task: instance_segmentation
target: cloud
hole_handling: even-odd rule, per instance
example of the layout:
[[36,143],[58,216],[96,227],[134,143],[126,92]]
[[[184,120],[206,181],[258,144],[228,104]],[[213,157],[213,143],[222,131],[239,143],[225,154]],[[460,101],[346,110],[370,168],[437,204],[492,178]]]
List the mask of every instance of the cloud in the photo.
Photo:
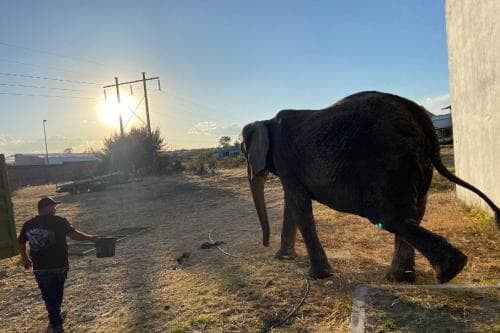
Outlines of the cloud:
[[207,122],[200,122],[196,124],[191,128],[188,130],[188,134],[195,135],[205,135],[209,136],[213,135],[213,132],[217,129],[217,125],[215,122],[209,121],[205,121]]
[[0,147],[3,147],[11,145],[16,145],[24,143],[24,140],[20,139],[17,139],[7,135],[0,135]]
[[420,103],[421,104],[428,110],[434,114],[442,114],[447,113],[450,111],[448,110],[440,110],[443,108],[449,105],[450,105],[450,98],[449,94],[443,94],[445,95],[441,95],[432,97],[427,97],[421,100]]
[[196,124],[188,130],[188,134],[193,135],[200,135],[205,136],[216,137],[224,135],[237,137],[241,131],[242,127],[240,125],[234,124],[227,126],[218,126],[216,122],[210,121],[206,121],[204,122],[200,122]]

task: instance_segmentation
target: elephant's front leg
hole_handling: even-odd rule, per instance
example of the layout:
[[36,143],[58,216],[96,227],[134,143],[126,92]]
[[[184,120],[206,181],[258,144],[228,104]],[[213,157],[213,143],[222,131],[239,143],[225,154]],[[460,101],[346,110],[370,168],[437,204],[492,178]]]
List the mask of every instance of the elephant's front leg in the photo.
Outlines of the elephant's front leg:
[[294,259],[297,255],[294,248],[295,246],[297,231],[297,226],[293,219],[290,215],[290,210],[289,206],[285,203],[284,215],[284,219],[281,236],[281,246],[277,253],[276,252],[275,257],[280,260],[289,259]]
[[332,275],[331,268],[317,234],[312,209],[311,199],[306,195],[306,191],[302,191],[295,189],[291,190],[285,187],[286,220],[297,225],[301,233],[305,243],[310,260],[310,265],[311,265],[309,273],[312,278],[325,278]]

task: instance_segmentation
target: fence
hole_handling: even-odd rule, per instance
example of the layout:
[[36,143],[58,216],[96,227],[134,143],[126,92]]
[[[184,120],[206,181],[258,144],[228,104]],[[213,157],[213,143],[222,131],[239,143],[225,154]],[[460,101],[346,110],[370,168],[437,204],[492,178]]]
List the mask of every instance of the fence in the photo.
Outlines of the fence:
[[15,224],[12,201],[11,203],[9,182],[7,175],[7,170],[4,155],[0,154],[0,259],[11,257],[17,254],[17,246]]
[[17,188],[29,185],[37,185],[83,179],[88,178],[96,174],[97,170],[97,161],[83,161],[81,162],[67,162],[57,165],[38,165],[24,166],[8,165],[7,168],[9,180],[11,188]]

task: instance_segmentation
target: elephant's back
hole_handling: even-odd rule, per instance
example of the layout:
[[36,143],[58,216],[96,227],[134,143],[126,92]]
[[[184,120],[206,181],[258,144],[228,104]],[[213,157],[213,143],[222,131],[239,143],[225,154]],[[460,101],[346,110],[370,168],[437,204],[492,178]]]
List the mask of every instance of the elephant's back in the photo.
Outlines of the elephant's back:
[[318,199],[334,192],[331,205],[340,210],[347,210],[342,208],[356,202],[362,203],[366,198],[367,193],[397,192],[396,188],[410,186],[412,182],[425,183],[418,171],[423,166],[430,168],[430,162],[426,154],[426,135],[413,114],[422,110],[415,110],[416,104],[392,95],[374,92],[367,92],[349,96],[328,108],[311,112],[298,131],[294,145],[299,150],[295,153],[300,157],[300,169],[309,187],[314,189],[312,195]]
[[321,158],[325,157],[341,161],[345,159],[361,162],[369,157],[377,159],[379,156],[401,154],[406,150],[410,151],[417,151],[425,147],[426,141],[425,133],[414,114],[421,111],[419,106],[410,101],[394,95],[376,92],[363,92],[345,98],[330,107],[320,110],[310,112],[303,122],[296,130],[296,147],[306,147],[302,153],[310,158]]

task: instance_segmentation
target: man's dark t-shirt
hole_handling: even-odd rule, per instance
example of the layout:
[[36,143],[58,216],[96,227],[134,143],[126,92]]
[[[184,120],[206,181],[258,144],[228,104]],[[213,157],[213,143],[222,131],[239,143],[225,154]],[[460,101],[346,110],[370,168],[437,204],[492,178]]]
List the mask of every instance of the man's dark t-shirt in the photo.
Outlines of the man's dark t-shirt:
[[67,234],[75,230],[73,226],[64,218],[52,215],[37,216],[25,223],[22,228],[18,239],[20,243],[25,243],[28,241],[30,245],[30,256],[33,262],[33,269],[38,270],[68,267],[68,249],[66,241]]

